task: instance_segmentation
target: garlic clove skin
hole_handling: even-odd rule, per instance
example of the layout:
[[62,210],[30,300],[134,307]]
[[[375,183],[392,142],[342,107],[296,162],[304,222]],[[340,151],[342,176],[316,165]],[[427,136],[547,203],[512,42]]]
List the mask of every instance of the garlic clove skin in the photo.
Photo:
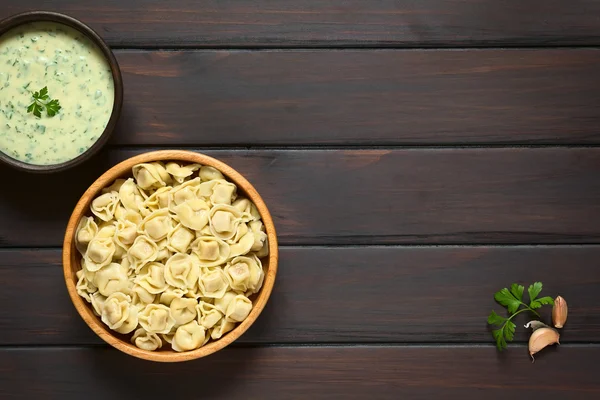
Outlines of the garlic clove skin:
[[566,322],[568,313],[568,308],[566,300],[559,295],[554,301],[553,309],[552,314],[553,325],[557,328],[562,328]]
[[524,325],[525,328],[532,328],[533,332],[534,331],[541,328],[549,328],[549,326],[540,321],[534,320],[533,320]]
[[529,352],[532,359],[534,363],[535,360],[533,355],[540,351],[548,345],[552,345],[556,343],[560,344],[559,340],[560,336],[556,330],[552,328],[539,328],[534,331],[530,337],[529,342]]

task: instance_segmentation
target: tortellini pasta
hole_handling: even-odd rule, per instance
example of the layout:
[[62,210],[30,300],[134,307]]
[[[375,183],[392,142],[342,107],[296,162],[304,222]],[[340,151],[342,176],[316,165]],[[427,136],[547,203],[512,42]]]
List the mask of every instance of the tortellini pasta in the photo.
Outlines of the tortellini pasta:
[[143,350],[152,351],[168,348],[178,352],[190,351],[221,338],[247,318],[253,307],[252,296],[260,291],[265,275],[260,258],[268,255],[268,241],[259,211],[251,201],[239,193],[237,187],[215,168],[196,164],[187,165],[174,162],[151,162],[135,165],[132,170],[133,178],[117,179],[91,202],[89,215],[81,219],[75,233],[75,245],[81,256],[81,270],[77,272],[76,291],[90,306],[95,315],[109,328],[118,333],[130,335],[131,343]]
[[158,335],[148,332],[142,328],[138,328],[135,332],[131,339],[132,343],[141,349],[145,350],[152,351],[156,350],[162,346],[162,342]]
[[184,290],[191,288],[197,284],[200,273],[199,265],[195,258],[185,253],[177,253],[168,260],[165,265],[165,279],[170,285]]
[[174,326],[176,322],[171,313],[169,308],[160,304],[148,304],[139,314],[138,318],[140,324],[147,332],[154,333],[169,333]]
[[178,327],[172,341],[172,346],[174,350],[179,352],[192,350],[198,348],[203,344],[205,337],[205,328],[199,325],[197,321],[193,320],[187,324]]
[[102,220],[105,221],[109,221],[113,219],[116,210],[119,203],[119,197],[117,192],[110,192],[102,195],[93,200],[91,205],[91,209],[92,213]]

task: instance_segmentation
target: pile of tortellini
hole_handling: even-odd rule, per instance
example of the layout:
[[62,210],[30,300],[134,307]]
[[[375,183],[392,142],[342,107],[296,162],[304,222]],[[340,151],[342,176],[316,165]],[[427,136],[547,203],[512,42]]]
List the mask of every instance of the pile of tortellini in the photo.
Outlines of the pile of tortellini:
[[122,334],[132,334],[131,342],[141,349],[152,351],[165,346],[179,352],[196,349],[206,344],[210,339],[217,340],[247,318],[253,305],[249,297],[261,289],[265,277],[261,259],[268,255],[267,236],[257,208],[250,200],[237,194],[237,187],[213,167],[194,164],[152,162],[135,165],[132,170],[133,178],[117,180],[92,201],[90,208],[93,216],[83,217],[76,231],[76,247],[82,256],[81,263],[82,269],[77,272],[77,293],[91,304],[93,310],[110,329]]

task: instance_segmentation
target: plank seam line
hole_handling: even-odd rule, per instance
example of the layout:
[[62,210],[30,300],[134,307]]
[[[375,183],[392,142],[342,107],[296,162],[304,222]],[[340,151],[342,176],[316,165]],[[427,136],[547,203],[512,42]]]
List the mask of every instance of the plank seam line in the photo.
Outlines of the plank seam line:
[[[564,43],[566,44],[552,43],[550,39],[547,44],[518,44],[481,42],[469,45],[459,44],[455,45],[451,44],[445,45],[441,42],[432,42],[428,44],[385,43],[365,44],[358,43],[336,44],[319,43],[311,44],[287,44],[281,43],[254,45],[188,44],[164,46],[160,45],[145,45],[113,43],[108,41],[111,49],[121,51],[159,51],[163,52],[198,51],[236,51],[245,52],[302,51],[394,51],[480,51],[494,50],[498,51],[513,50],[554,50],[569,49],[576,50],[580,49],[595,50],[600,49],[600,43],[588,44]],[[600,38],[594,39],[600,42]]]
[[[440,249],[485,248],[546,248],[550,249],[571,248],[588,248],[599,247],[600,243],[546,243],[538,244],[532,243],[496,244],[483,244],[479,243],[475,244],[362,244],[358,243],[356,244],[291,244],[279,245],[279,249],[287,249],[291,250],[296,249],[370,249],[387,248],[410,249],[414,248],[433,249],[440,248]],[[63,251],[61,246],[13,246],[9,247],[1,247],[0,252],[25,251]]]
[[[492,351],[496,347],[494,344],[472,343],[462,343],[458,344],[452,343],[389,343],[383,342],[381,343],[288,343],[284,344],[276,343],[234,345],[229,346],[228,349],[257,348],[356,348],[413,348],[448,349],[463,348],[467,349],[472,348],[488,348]],[[5,350],[33,350],[46,349],[50,350],[55,349],[88,349],[92,348],[105,349],[113,349],[109,344],[71,345],[59,344],[57,345],[47,344],[45,345],[0,345],[0,351]],[[560,345],[561,348],[593,348],[600,347],[600,343],[569,343]],[[528,346],[525,343],[511,344],[509,349],[524,349]]]
[[600,143],[558,144],[554,143],[542,144],[506,144],[494,143],[484,144],[479,143],[475,144],[442,144],[438,145],[432,144],[392,144],[370,145],[359,144],[337,145],[300,145],[296,144],[286,145],[240,145],[236,144],[226,145],[203,145],[179,144],[136,145],[132,144],[111,144],[107,147],[112,150],[136,150],[147,151],[161,149],[167,149],[180,148],[197,150],[202,151],[249,151],[253,150],[274,151],[329,151],[352,150],[445,150],[468,149],[577,149],[600,148]]

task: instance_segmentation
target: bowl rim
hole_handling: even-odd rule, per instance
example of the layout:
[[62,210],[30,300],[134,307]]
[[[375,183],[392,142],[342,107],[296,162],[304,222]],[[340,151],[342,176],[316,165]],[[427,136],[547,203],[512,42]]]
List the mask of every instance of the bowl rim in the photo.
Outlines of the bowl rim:
[[9,166],[23,171],[37,173],[50,173],[63,171],[80,164],[93,156],[106,144],[113,132],[120,117],[123,103],[123,94],[124,90],[120,67],[115,56],[110,48],[97,32],[81,21],[68,15],[50,11],[29,11],[10,16],[0,21],[0,37],[12,29],[24,24],[38,22],[53,22],[66,25],[80,32],[90,39],[102,52],[111,70],[114,87],[114,97],[111,115],[103,132],[90,148],[74,158],[58,164],[40,165],[27,163],[9,156],[0,150],[0,161]]
[[[74,306],[84,321],[99,337],[112,346],[129,355],[146,360],[161,362],[181,362],[205,357],[227,346],[240,337],[256,320],[264,308],[272,292],[278,268],[278,245],[276,232],[271,215],[263,199],[249,181],[233,168],[221,161],[201,153],[184,150],[161,150],[142,153],[124,160],[109,169],[91,184],[78,201],[69,219],[65,233],[62,252],[63,272],[68,292]],[[90,203],[100,191],[131,170],[135,164],[157,161],[167,161],[195,163],[214,167],[236,184],[256,206],[260,214],[268,237],[269,253],[269,268],[265,275],[263,285],[253,303],[253,307],[248,317],[223,337],[197,349],[180,353],[143,350],[119,338],[106,327],[92,311],[90,306],[76,291],[76,278],[71,265],[72,254],[78,254],[75,245],[75,233],[80,220],[85,215]]]

